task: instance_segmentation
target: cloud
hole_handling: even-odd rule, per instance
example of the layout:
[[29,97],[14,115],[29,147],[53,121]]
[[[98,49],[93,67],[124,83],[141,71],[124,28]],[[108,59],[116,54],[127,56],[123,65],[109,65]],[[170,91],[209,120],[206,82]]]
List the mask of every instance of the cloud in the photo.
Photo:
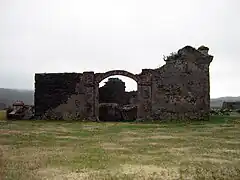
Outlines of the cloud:
[[204,0],[171,0],[165,1],[153,0],[149,1],[137,0],[124,0],[120,1],[104,0],[100,1],[96,0],[81,1],[75,0],[43,0],[39,1],[33,0],[1,0],[0,5],[0,59],[1,63],[0,70],[1,87],[17,88],[33,88],[33,76],[35,72],[81,72],[91,70],[98,72],[102,72],[114,69],[124,69],[134,73],[140,73],[142,68],[153,68],[164,64],[162,57],[187,45],[197,46],[204,45],[210,47],[210,53],[215,56],[211,66],[211,97],[230,95],[236,95],[240,91],[240,87],[237,82],[239,74],[238,50],[240,46],[240,25],[237,20],[240,14],[237,8],[240,7],[240,2],[236,0],[214,0],[210,1]]

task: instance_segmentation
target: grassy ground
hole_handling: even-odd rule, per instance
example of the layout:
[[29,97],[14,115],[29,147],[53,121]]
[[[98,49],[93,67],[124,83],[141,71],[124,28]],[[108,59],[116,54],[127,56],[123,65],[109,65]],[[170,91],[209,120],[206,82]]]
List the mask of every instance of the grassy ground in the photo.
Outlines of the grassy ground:
[[0,123],[0,179],[26,180],[51,179],[57,180],[66,179],[106,179],[161,179],[165,180],[170,179],[227,179],[232,180],[240,178],[240,121],[233,117],[212,118],[211,122],[197,123],[187,123],[141,124],[119,123],[77,123],[34,121],[16,121],[5,123]]
[[4,110],[0,110],[0,122],[2,120],[6,120],[6,111]]

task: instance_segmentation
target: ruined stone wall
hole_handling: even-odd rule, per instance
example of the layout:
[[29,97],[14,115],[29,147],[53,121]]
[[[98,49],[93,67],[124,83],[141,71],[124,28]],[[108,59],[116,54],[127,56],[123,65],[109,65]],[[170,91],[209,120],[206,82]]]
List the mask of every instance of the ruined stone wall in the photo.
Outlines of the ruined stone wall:
[[210,97],[209,93],[210,89],[209,82],[209,65],[213,57],[191,47],[188,46],[178,51],[173,58],[169,58],[165,65],[160,68],[153,71],[152,98],[152,117],[155,119],[165,120],[170,119],[199,119],[208,118],[210,105]]
[[222,109],[228,109],[235,110],[240,109],[240,101],[228,102],[224,101],[222,105]]
[[35,74],[35,92],[34,96],[35,106],[35,114],[37,118],[46,118],[50,119],[54,118],[58,119],[62,119],[69,114],[77,116],[76,111],[80,111],[84,106],[84,90],[82,85],[81,87],[82,81],[82,74],[76,73],[48,73],[46,74]]
[[197,49],[187,46],[166,58],[166,64],[158,69],[142,69],[141,74],[133,74],[129,72],[121,70],[115,70],[102,73],[87,72],[79,73],[59,73],[35,74],[35,111],[37,117],[48,119],[80,119],[97,120],[99,113],[99,99],[98,84],[104,79],[114,75],[122,75],[134,79],[138,85],[138,89],[136,101],[137,105],[137,117],[141,119],[146,119],[151,118],[157,120],[180,119],[200,119],[208,117],[210,108],[210,95],[209,66],[214,56],[208,55],[208,48],[202,47]]

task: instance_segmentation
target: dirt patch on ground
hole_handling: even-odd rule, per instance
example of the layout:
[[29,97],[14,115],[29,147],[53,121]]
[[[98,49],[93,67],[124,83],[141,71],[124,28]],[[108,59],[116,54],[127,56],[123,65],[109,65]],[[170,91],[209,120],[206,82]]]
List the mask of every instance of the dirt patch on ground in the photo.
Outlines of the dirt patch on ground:
[[143,140],[143,138],[139,137],[125,137],[119,140],[121,142],[131,142]]
[[119,133],[119,135],[128,136],[135,135],[135,136],[139,135],[139,133],[131,131],[127,131]]
[[155,150],[150,150],[146,152],[149,154],[153,154],[153,155],[157,154],[161,154],[165,152],[174,154],[175,155],[181,155],[185,153],[190,153],[190,150],[194,148],[192,147],[182,147],[176,148],[170,147],[168,148],[164,148],[156,149],[155,147]]
[[18,134],[23,134],[23,132],[22,131],[14,130],[10,130],[0,129],[0,133],[1,135],[5,135]]
[[50,133],[48,131],[40,130],[36,130],[32,131],[24,132],[25,135],[36,134],[37,135],[41,134]]
[[197,158],[193,158],[194,161],[207,161],[215,163],[221,163],[219,164],[225,163],[229,163],[233,162],[225,159],[215,158],[211,158],[199,157]]
[[156,146],[160,143],[153,142],[147,143],[151,146]]
[[65,133],[69,132],[69,128],[61,127],[59,127],[54,130],[57,131],[65,132]]
[[170,151],[176,152],[180,151],[181,152],[188,152],[194,148],[195,147],[179,147],[177,148],[170,148]]
[[41,127],[36,129],[32,132],[39,133],[47,133],[45,132],[50,133],[48,132],[59,133],[57,132],[61,133],[65,133],[72,132],[72,130],[68,130],[71,128],[61,127],[63,126],[59,126],[57,127],[43,127],[45,128]]
[[42,168],[37,171],[37,173],[40,179],[45,180],[51,179],[52,180],[80,180],[91,179],[91,175],[95,172],[85,170],[81,170],[81,172],[72,172],[66,169],[50,168]]
[[[153,136],[137,137],[125,137],[121,139],[120,138],[120,142],[129,142],[144,141],[148,142],[150,139],[150,141],[153,140],[161,140],[176,139],[176,140],[178,139],[182,139],[182,138],[178,136],[164,135],[151,135]],[[151,142],[147,143],[150,145],[159,145],[159,143]]]
[[81,139],[81,138],[74,136],[56,136],[56,138],[61,139],[77,139],[75,140]]
[[178,136],[164,135],[156,135],[148,137],[148,139],[179,139],[179,137]]
[[[214,138],[216,139],[211,138],[217,143],[219,142],[220,143],[229,144],[240,145],[240,141],[236,139],[235,141],[235,139],[231,140],[220,139]],[[209,137],[208,139],[210,139]]]
[[136,175],[136,178],[146,179],[151,178],[161,177],[161,179],[175,179],[179,177],[179,174],[178,169],[170,168],[167,169],[159,166],[151,165],[136,165],[125,164],[120,167],[122,174],[132,174]]
[[221,148],[223,149],[217,148],[219,149],[216,148],[211,150],[213,151],[211,152],[220,153],[240,153],[240,148],[239,150],[233,149]]
[[55,155],[64,155],[64,154],[72,152],[72,148],[68,147],[59,147],[51,148],[37,147],[39,148],[31,147],[24,147],[26,148],[21,148],[13,150],[5,151],[6,156],[9,156],[8,159],[13,160],[29,161],[32,160],[42,160]]
[[9,145],[1,145],[0,148],[0,153],[3,152],[8,151],[9,148],[10,150],[11,146]]
[[117,144],[113,143],[102,143],[101,146],[103,149],[108,150],[129,150],[125,147],[123,147]]
[[93,131],[97,131],[101,129],[102,128],[100,128],[97,126],[84,126],[80,129],[86,130],[92,132]]
[[193,136],[191,135],[199,136],[203,135],[207,136],[211,136],[212,134],[212,132],[210,131],[193,131],[193,132],[182,134],[185,136]]

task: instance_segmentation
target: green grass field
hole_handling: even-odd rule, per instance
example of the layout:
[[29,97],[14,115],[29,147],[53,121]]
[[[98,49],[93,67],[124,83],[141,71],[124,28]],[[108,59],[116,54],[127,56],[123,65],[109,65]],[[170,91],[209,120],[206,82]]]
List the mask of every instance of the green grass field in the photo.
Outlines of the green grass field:
[[6,111],[4,110],[0,110],[0,122],[2,120],[6,120]]
[[161,179],[165,180],[172,179],[205,179],[209,180],[216,179],[224,179],[235,180],[240,178],[240,120],[235,117],[222,117],[220,118],[213,118],[210,122],[184,123],[142,124],[118,123],[86,123],[74,122],[70,123],[64,122],[28,121],[14,121],[6,123],[0,123],[0,179],[15,180],[25,180],[56,179],[54,180],[73,179],[109,180],[118,179]]

